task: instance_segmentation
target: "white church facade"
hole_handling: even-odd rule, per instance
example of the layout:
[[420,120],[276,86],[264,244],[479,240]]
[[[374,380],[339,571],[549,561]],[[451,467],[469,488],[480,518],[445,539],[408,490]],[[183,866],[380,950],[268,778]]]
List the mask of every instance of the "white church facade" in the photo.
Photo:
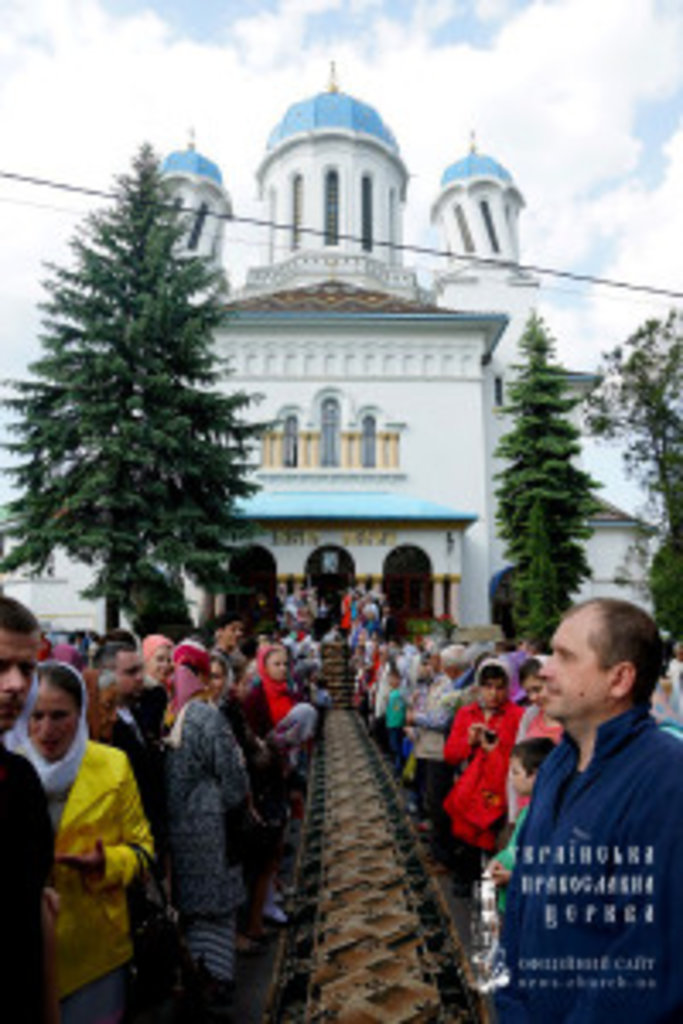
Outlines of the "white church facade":
[[[435,192],[431,218],[450,257],[427,289],[403,259],[403,221],[410,179],[396,140],[375,109],[337,90],[331,89],[291,106],[271,133],[257,173],[259,194],[269,227],[261,263],[249,270],[244,286],[230,296],[215,347],[233,370],[226,386],[264,396],[249,414],[272,425],[262,440],[253,476],[262,489],[243,510],[258,528],[252,546],[235,559],[234,571],[270,604],[276,592],[313,586],[330,595],[352,584],[383,591],[399,619],[448,615],[462,625],[486,624],[506,616],[505,582],[509,569],[495,522],[496,444],[509,425],[501,411],[519,336],[538,299],[539,281],[519,268],[522,194],[508,171],[498,162],[474,151],[447,167]],[[233,206],[218,166],[191,148],[167,156],[161,169],[185,207],[192,210],[185,244],[221,264],[225,220]],[[637,524],[607,506],[594,522],[588,553],[594,576],[579,596],[616,594],[642,602],[642,594],[619,579]],[[5,590],[26,601],[57,628],[101,628],[101,609],[78,606],[72,572],[58,560],[51,579],[5,579]],[[197,614],[211,614],[226,605],[191,592]]]

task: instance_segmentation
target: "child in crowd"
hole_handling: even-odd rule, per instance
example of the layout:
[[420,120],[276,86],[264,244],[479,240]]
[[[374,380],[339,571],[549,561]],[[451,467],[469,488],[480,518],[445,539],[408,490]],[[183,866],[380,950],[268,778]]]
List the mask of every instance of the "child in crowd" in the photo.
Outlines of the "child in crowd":
[[406,719],[406,701],[401,689],[401,677],[399,671],[392,666],[388,671],[389,692],[385,715],[385,722],[390,750],[394,759],[394,769],[396,776],[400,778],[403,766],[402,747],[403,736]]
[[[541,657],[531,657],[520,668],[519,680],[526,693],[528,704],[519,725],[515,742],[520,743],[525,740],[539,738],[548,738],[555,744],[559,743],[563,733],[562,725],[544,714],[547,698],[544,680],[541,675],[543,662]],[[528,803],[528,799],[518,796],[510,777],[508,777],[507,791],[508,803],[508,820],[512,825],[516,822],[522,808]]]
[[453,888],[454,896],[471,897],[473,883],[480,882],[483,857],[496,849],[499,832],[504,823],[507,809],[506,784],[510,756],[523,710],[508,699],[509,679],[507,665],[498,659],[486,657],[477,667],[476,684],[477,701],[460,708],[456,714],[444,750],[444,761],[457,769],[457,778],[442,806],[451,820],[450,858],[454,873]]
[[506,889],[514,867],[519,834],[528,812],[529,803],[539,768],[548,755],[554,750],[555,745],[549,737],[535,737],[516,744],[511,752],[509,775],[514,790],[519,798],[526,798],[526,802],[515,823],[515,828],[507,845],[489,865],[489,872],[498,889],[498,908],[501,914],[505,911]]

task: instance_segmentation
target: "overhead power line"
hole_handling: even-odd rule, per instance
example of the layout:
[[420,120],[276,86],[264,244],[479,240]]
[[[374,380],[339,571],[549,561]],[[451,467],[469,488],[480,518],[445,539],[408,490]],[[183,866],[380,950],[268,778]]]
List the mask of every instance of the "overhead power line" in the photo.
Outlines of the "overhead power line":
[[[508,261],[471,255],[460,255],[447,250],[426,246],[377,240],[372,243],[375,247],[457,261],[467,265],[505,268],[526,273],[566,280],[576,283],[593,285],[676,300],[683,300],[683,292],[654,285],[638,283],[543,266],[537,264]],[[110,190],[99,189],[13,172],[0,170],[0,179],[95,198],[110,200],[118,198],[117,193]],[[295,226],[291,223],[281,223],[268,219],[207,211],[213,218],[271,230],[291,232]],[[199,214],[198,208],[180,205],[176,202],[163,203],[149,203],[161,209],[172,209],[180,213]],[[324,230],[296,225],[298,234],[322,238],[326,234]],[[336,237],[340,240],[360,243],[364,240],[359,236],[339,232]]]

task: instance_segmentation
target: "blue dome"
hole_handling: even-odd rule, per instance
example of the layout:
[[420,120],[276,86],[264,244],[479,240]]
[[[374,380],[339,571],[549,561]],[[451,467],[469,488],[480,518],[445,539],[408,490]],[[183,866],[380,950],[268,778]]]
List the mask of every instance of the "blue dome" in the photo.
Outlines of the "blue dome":
[[464,158],[450,165],[444,172],[441,179],[441,185],[444,186],[453,181],[478,177],[493,177],[505,182],[512,182],[512,176],[503,166],[491,157],[472,152]]
[[377,138],[397,154],[399,148],[393,133],[388,129],[374,108],[344,93],[328,91],[292,105],[270,135],[267,145],[268,150],[272,149],[285,139],[303,132],[309,132],[317,129],[338,128],[350,130]]
[[198,176],[207,178],[221,186],[223,181],[221,172],[217,165],[191,148],[184,151],[173,152],[163,160],[160,170],[162,174],[179,173],[193,174]]

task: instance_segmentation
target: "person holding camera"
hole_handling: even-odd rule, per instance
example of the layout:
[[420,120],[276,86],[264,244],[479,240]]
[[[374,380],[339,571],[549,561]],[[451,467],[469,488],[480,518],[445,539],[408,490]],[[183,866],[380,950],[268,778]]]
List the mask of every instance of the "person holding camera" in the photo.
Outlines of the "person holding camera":
[[454,872],[454,893],[458,896],[470,896],[473,884],[481,878],[482,857],[495,851],[498,833],[505,820],[507,803],[506,784],[510,756],[523,710],[509,700],[509,673],[504,661],[494,658],[486,658],[479,664],[476,675],[477,699],[475,703],[464,706],[456,714],[444,750],[444,761],[456,768],[456,779],[443,805],[450,818],[452,839],[451,862]]

